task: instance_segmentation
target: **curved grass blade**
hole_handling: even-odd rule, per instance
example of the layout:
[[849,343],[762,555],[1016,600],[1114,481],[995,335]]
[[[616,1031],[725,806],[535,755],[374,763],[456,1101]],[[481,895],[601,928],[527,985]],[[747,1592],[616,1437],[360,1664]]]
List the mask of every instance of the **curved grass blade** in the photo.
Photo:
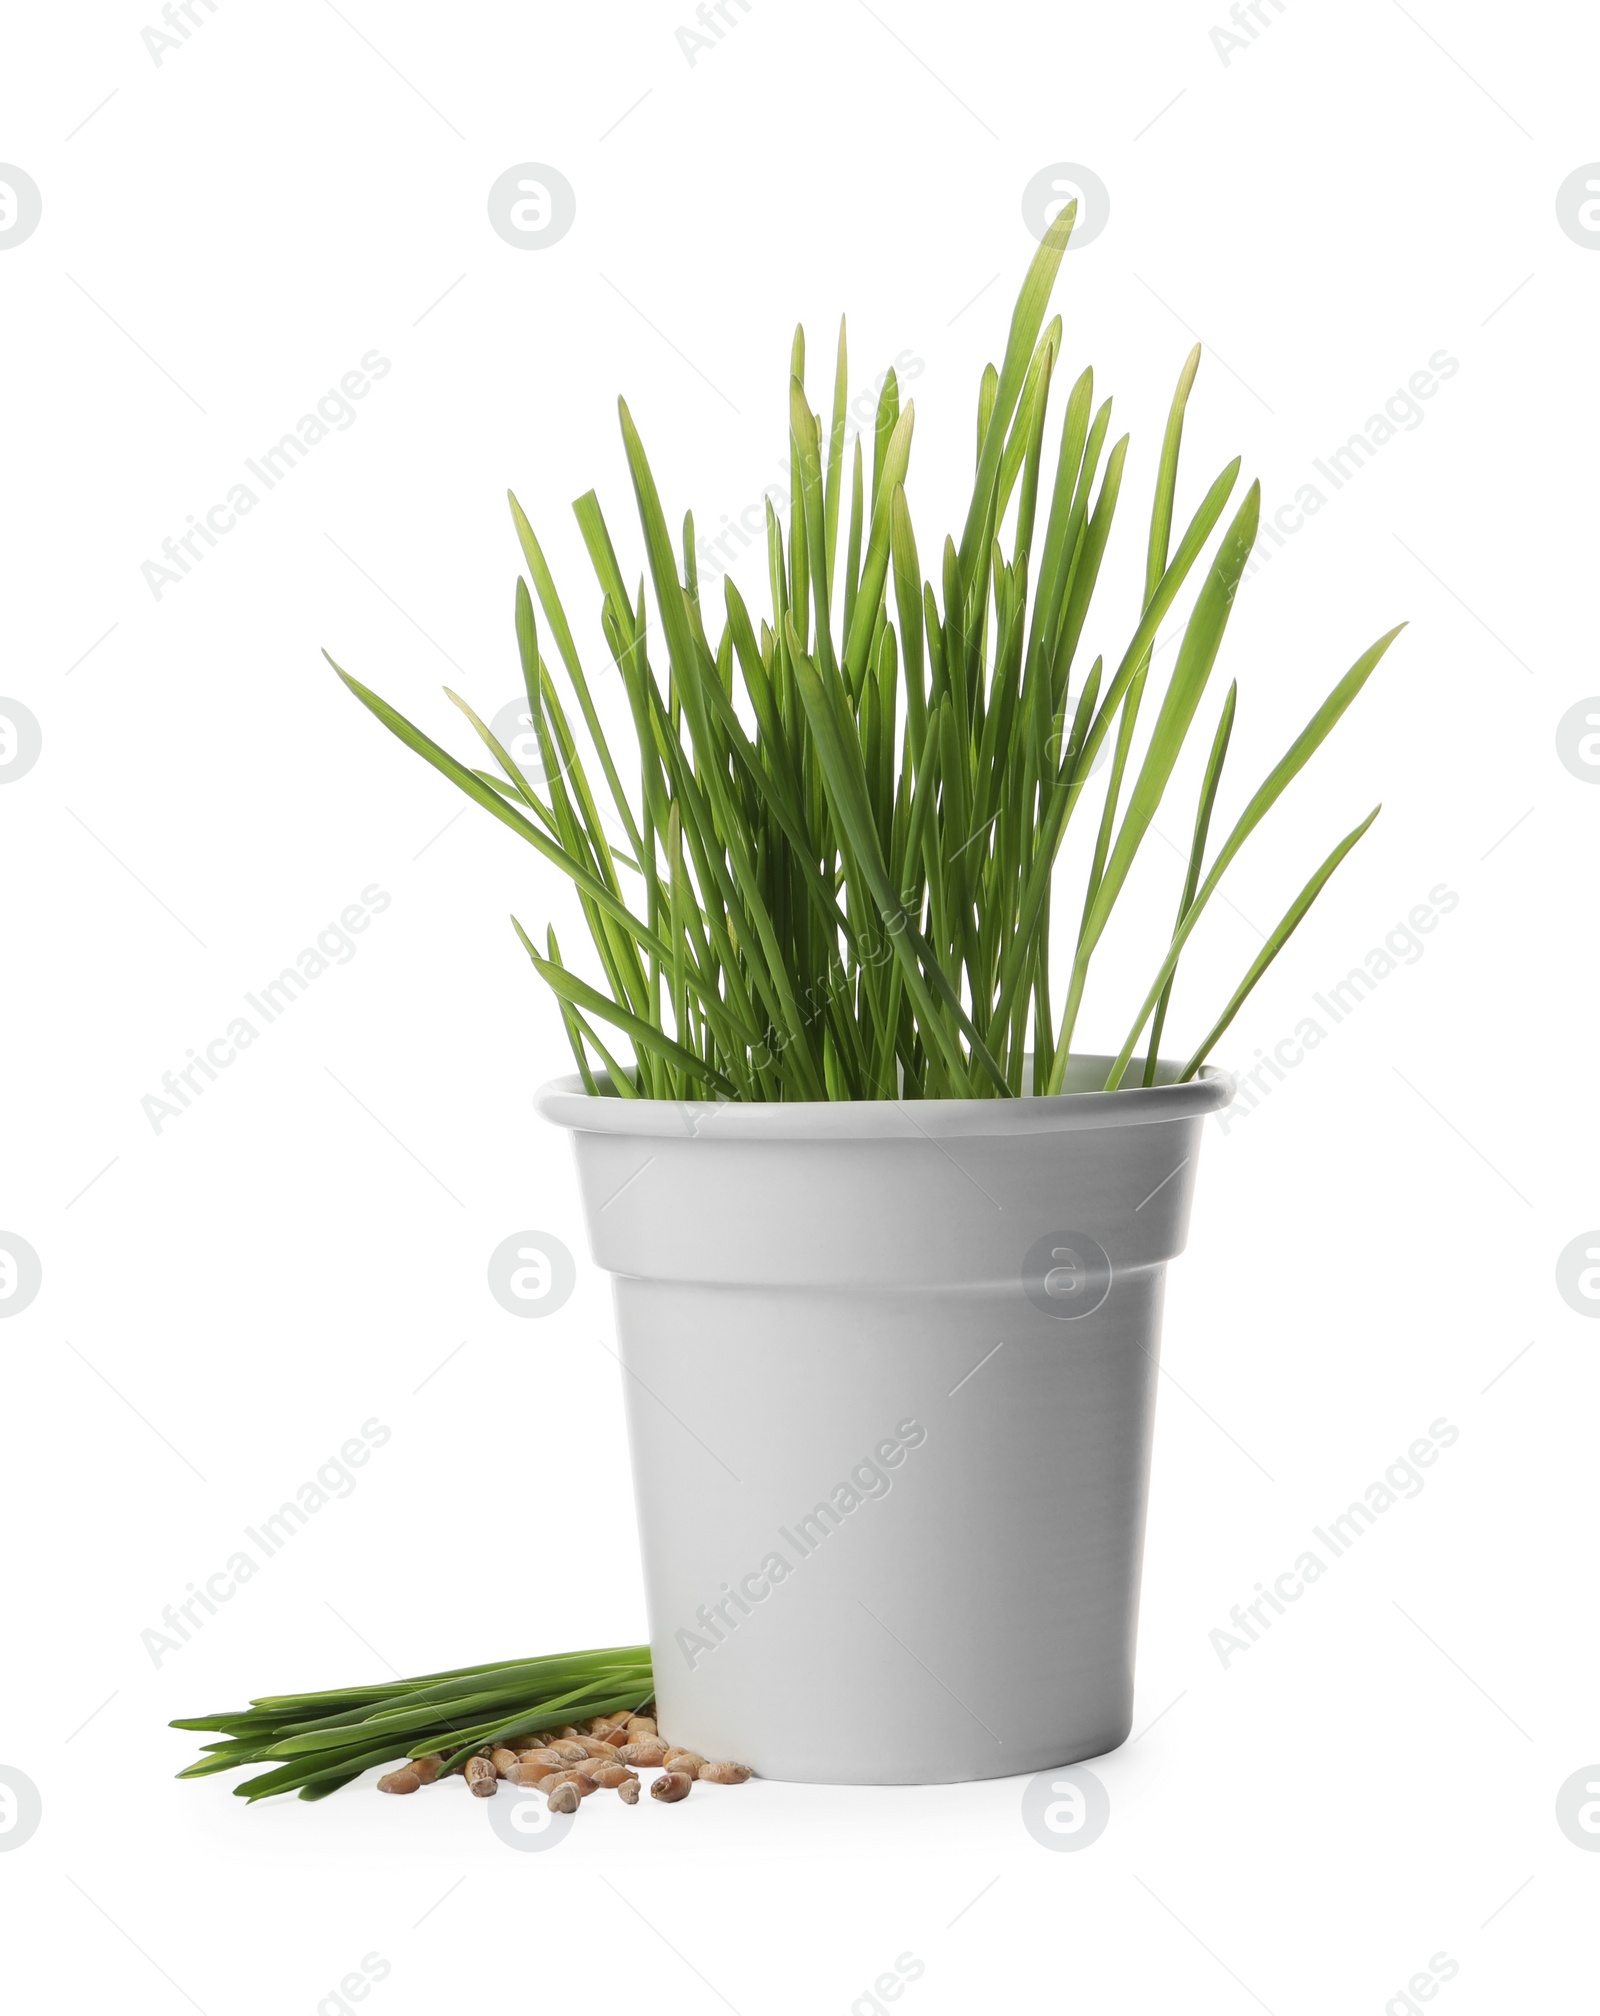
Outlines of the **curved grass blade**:
[[1302,769],[1355,698],[1404,626],[1400,623],[1375,642],[1344,675],[1252,797],[1219,852],[1173,938],[1167,954],[1107,1078],[1106,1089],[1117,1088],[1141,1033],[1197,922],[1231,861],[1295,775]]
[[621,1007],[559,964],[540,955],[518,920],[512,917],[513,926],[535,968],[556,993],[577,1006],[625,1031],[638,1046],[732,1098],[738,1098],[737,1089],[724,1073],[699,1058],[661,1030]]
[[1184,1066],[1178,1082],[1186,1082],[1194,1077],[1213,1047],[1232,1022],[1246,998],[1290,938],[1335,870],[1373,824],[1381,809],[1381,803],[1336,845],[1283,915],[1223,1011]]
[[611,755],[552,576],[531,525],[514,494],[507,492],[514,523],[544,613],[563,663],[579,699],[584,718],[620,816],[636,856],[641,850],[640,834]]
[[542,833],[515,808],[389,704],[341,668],[325,651],[327,661],[350,691],[398,738],[434,767],[567,875],[584,893],[631,932],[641,946],[661,956],[666,947],[603,882]]

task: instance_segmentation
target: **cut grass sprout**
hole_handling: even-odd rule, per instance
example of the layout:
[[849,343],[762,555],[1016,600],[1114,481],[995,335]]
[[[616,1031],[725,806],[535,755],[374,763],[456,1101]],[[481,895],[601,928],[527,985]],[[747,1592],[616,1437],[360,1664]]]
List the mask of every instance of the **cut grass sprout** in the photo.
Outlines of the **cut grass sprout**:
[[246,1710],[176,1720],[170,1727],[212,1734],[200,1758],[177,1775],[188,1779],[261,1763],[270,1768],[232,1787],[236,1795],[251,1801],[295,1790],[304,1801],[324,1798],[375,1765],[434,1756],[443,1757],[439,1775],[459,1770],[485,1745],[625,1710],[639,1710],[654,1694],[649,1647],[637,1645],[491,1663],[370,1686],[256,1698]]
[[[1063,330],[1045,311],[1076,212],[1070,203],[1047,232],[1026,274],[999,371],[987,366],[979,388],[975,485],[960,538],[946,537],[935,582],[924,580],[906,490],[915,411],[887,372],[870,436],[845,469],[846,339],[841,321],[829,425],[808,403],[803,331],[795,334],[790,381],[791,508],[788,535],[767,503],[770,616],[756,621],[730,577],[715,645],[700,602],[692,513],[684,518],[681,574],[654,476],[626,403],[618,404],[657,617],[650,633],[643,580],[631,596],[595,493],[573,506],[601,593],[600,625],[631,712],[638,757],[638,799],[629,798],[538,537],[513,495],[511,511],[531,581],[517,579],[514,622],[529,710],[547,783],[542,797],[470,706],[451,692],[495,766],[462,763],[330,658],[342,681],[395,734],[573,881],[601,971],[590,981],[568,966],[552,928],[541,946],[512,919],[531,964],[554,992],[585,1088],[619,1097],[791,1100],[1014,1096],[1062,1091],[1091,963],[1196,720],[1258,529],[1258,483],[1222,524],[1240,471],[1237,458],[1213,481],[1174,543],[1178,454],[1200,346],[1185,360],[1165,429],[1148,532],[1142,611],[1113,671],[1097,656],[1069,718],[1066,697],[1119,499],[1129,437],[1106,447],[1111,412],[1086,369],[1067,393],[1041,533],[1046,416]],[[1206,764],[1171,942],[1104,1082],[1118,1088],[1150,1030],[1134,1083],[1153,1084],[1180,956],[1238,849],[1331,731],[1393,642],[1398,626],[1358,658],[1255,793],[1208,865],[1206,852],[1238,699],[1229,687]],[[1067,977],[1060,1013],[1052,1005],[1052,876],[1069,823],[1112,730],[1116,732],[1076,935],[1054,961]],[[1191,1079],[1378,808],[1336,844],[1286,909],[1232,997],[1176,1075]],[[1132,755],[1157,632],[1220,525],[1137,765]],[[624,845],[613,843],[541,645],[535,598],[582,718]]]

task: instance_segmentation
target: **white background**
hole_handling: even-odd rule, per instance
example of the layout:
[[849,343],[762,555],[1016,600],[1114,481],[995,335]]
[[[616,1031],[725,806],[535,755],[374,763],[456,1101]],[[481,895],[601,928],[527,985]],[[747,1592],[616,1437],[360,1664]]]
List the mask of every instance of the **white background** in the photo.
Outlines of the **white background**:
[[[0,1328],[5,1599],[0,1761],[41,1789],[40,1831],[0,1863],[7,1985],[18,2007],[309,2014],[368,1953],[391,1963],[367,2005],[390,2016],[451,2006],[844,2012],[904,1953],[924,1964],[903,2006],[1379,2012],[1438,1954],[1457,1963],[1438,2008],[1589,2007],[1599,1864],[1557,1829],[1556,1790],[1595,1758],[1594,1455],[1599,1331],[1556,1293],[1556,1255],[1594,1224],[1594,788],[1557,761],[1556,722],[1600,686],[1592,642],[1595,251],[1559,228],[1556,189],[1600,151],[1593,106],[1600,27],[1582,10],[1288,1],[1223,61],[1220,0],[1099,9],[757,1],[690,63],[687,9],[219,3],[157,64],[140,37],[159,17],[105,1],[14,12],[0,97],[0,154],[39,184],[42,225],[1,257],[5,693],[42,724],[40,760],[0,791],[7,977],[0,1227],[41,1254],[43,1290]],[[576,925],[558,878],[384,735],[335,682],[320,645],[461,749],[443,682],[489,714],[516,692],[508,483],[538,525],[592,666],[604,650],[569,500],[594,484],[637,571],[613,399],[625,389],[669,502],[710,529],[757,498],[785,453],[788,338],[802,318],[824,412],[837,312],[850,310],[853,388],[908,348],[922,364],[911,488],[925,569],[965,498],[976,392],[1031,250],[1020,192],[1050,163],[1087,163],[1111,192],[1106,230],[1064,262],[1065,370],[1092,362],[1133,442],[1119,530],[1084,656],[1126,640],[1161,417],[1190,341],[1208,345],[1187,428],[1181,510],[1235,451],[1274,509],[1441,348],[1461,367],[1242,593],[1220,671],[1241,681],[1227,817],[1333,680],[1393,620],[1413,626],[1237,871],[1179,977],[1173,1047],[1199,1032],[1312,862],[1381,796],[1385,813],[1230,1033],[1218,1061],[1246,1068],[1441,882],[1460,898],[1423,946],[1239,1122],[1210,1132],[1189,1251],[1171,1270],[1133,1742],[1099,1763],[1112,1821],[1082,1853],[1047,1853],[1021,1826],[1021,1781],[877,1792],[759,1784],[667,1809],[589,1811],[557,1852],[510,1854],[462,1791],[243,1806],[223,1779],[174,1784],[191,1744],[163,1724],[252,1695],[643,1635],[608,1287],[589,1262],[565,1144],[532,1116],[531,1089],[569,1064],[556,1014],[505,923]],[[1209,1636],[1440,1417],[1460,1439],[1293,1610],[1225,1668]],[[391,1441],[192,1641],[154,1664],[140,1637],[371,1417]],[[373,348],[393,366],[332,436],[158,600],[141,567]],[[393,902],[277,1024],[159,1132],[140,1105],[370,883]],[[1175,902],[1177,855],[1152,841],[1087,998],[1080,1042],[1114,1046]],[[489,1250],[532,1227],[578,1255],[577,1291],[546,1321],[518,1321],[487,1294]],[[557,245],[517,250],[488,228],[489,184],[527,160],[557,166],[577,192],[576,226]],[[1160,823],[1184,834],[1189,772]]]

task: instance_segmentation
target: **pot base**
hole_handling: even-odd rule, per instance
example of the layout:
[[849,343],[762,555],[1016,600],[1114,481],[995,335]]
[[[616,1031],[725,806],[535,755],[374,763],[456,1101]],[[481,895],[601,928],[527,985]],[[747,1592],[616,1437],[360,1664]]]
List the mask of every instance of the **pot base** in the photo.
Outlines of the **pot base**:
[[768,1782],[853,1787],[927,1786],[986,1781],[1007,1778],[1029,1778],[1041,1772],[1058,1769],[1112,1754],[1128,1740],[1132,1718],[1119,1729],[1064,1751],[1043,1747],[1026,1756],[975,1768],[969,1765],[944,1769],[898,1764],[892,1774],[881,1768],[847,1775],[822,1768],[810,1768],[805,1758],[785,1769],[781,1758],[775,1768],[755,1771],[755,1776]]

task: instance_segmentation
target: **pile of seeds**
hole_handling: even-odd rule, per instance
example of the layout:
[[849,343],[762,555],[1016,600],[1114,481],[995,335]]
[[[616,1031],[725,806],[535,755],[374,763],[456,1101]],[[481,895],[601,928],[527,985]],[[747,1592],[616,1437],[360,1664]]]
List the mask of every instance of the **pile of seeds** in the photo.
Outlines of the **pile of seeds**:
[[[694,1751],[671,1745],[661,1736],[654,1716],[625,1711],[595,1717],[584,1730],[571,1725],[529,1739],[516,1739],[526,1747],[516,1748],[509,1743],[486,1745],[465,1761],[463,1775],[470,1791],[479,1798],[495,1795],[500,1779],[517,1786],[537,1786],[546,1792],[552,1813],[574,1814],[585,1797],[599,1789],[614,1789],[625,1805],[637,1805],[641,1793],[640,1769],[658,1771],[650,1786],[651,1797],[667,1805],[686,1798],[696,1780],[723,1785],[743,1784],[752,1775],[748,1766],[730,1761],[710,1761]],[[378,1779],[378,1791],[407,1795],[436,1780],[445,1763],[443,1754],[414,1758]]]

